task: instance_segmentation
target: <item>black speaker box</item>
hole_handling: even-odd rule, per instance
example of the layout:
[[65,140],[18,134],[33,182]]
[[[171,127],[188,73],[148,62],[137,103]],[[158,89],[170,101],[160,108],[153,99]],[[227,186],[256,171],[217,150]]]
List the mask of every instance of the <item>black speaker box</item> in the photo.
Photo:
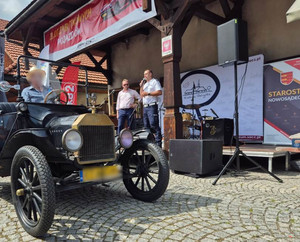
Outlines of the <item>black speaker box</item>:
[[233,119],[217,119],[215,120],[203,120],[202,123],[202,139],[218,140],[222,140],[223,145],[232,145],[233,140],[232,140],[234,128],[234,123]]
[[241,63],[248,62],[248,39],[247,26],[247,22],[237,19],[233,19],[217,27],[218,51],[218,61],[219,65],[225,65],[230,64],[234,62]]
[[187,173],[191,173],[200,175],[204,175],[212,173],[218,171],[222,168],[222,142],[215,140],[196,140],[180,139],[175,140],[170,140],[170,146],[169,150],[170,160],[170,169],[176,172]]

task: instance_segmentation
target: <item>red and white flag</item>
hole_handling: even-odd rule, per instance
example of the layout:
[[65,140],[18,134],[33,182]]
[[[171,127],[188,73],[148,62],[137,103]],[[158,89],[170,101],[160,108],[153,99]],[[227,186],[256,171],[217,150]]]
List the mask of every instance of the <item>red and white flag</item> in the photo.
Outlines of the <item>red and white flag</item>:
[[[76,105],[77,103],[77,93],[78,79],[79,67],[72,66],[68,66],[65,71],[61,86],[62,90],[66,91],[68,95],[68,104],[71,105]],[[61,100],[63,101],[67,101],[65,99],[65,95],[62,94],[61,96]],[[80,62],[74,62],[73,65],[80,65]]]

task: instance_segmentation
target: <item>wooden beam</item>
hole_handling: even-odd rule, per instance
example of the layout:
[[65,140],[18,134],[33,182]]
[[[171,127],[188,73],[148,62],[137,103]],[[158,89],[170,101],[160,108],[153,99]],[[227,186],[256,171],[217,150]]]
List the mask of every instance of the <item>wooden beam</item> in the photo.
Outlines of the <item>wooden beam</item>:
[[163,26],[161,26],[161,22],[157,19],[154,17],[150,19],[148,19],[148,22],[158,30],[161,32],[163,32]]
[[42,17],[41,20],[46,22],[54,24],[58,22],[57,18],[52,17],[45,15],[47,16]]
[[93,63],[95,66],[96,68],[98,66],[98,62],[94,57],[88,50],[85,54],[86,54]]
[[102,57],[102,58],[98,63],[101,67],[103,63],[108,59],[108,55],[106,53],[106,55]]
[[168,6],[164,1],[160,0],[155,0],[155,2],[157,9],[159,13],[160,14],[162,15],[164,19],[168,19],[169,17],[169,12],[170,8]]
[[59,3],[61,4],[56,4],[55,7],[58,8],[65,10],[70,10],[68,11],[72,12],[78,8],[78,6],[64,2]]
[[229,17],[229,16],[231,12],[231,10],[229,4],[227,0],[219,0],[220,3],[224,13],[225,17]]
[[242,19],[242,9],[244,2],[244,0],[236,0],[234,3],[234,7],[233,7],[229,16],[227,17],[230,19],[237,18]]
[[200,8],[196,10],[195,15],[196,16],[207,21],[216,25],[218,25],[222,24],[226,22],[226,20],[225,18],[218,15],[204,8]]
[[195,13],[196,9],[192,7],[187,11],[187,12],[185,16],[181,22],[180,27],[180,33],[182,37],[187,28],[191,20]]
[[178,8],[172,18],[172,22],[173,26],[174,26],[180,23],[184,17],[191,3],[190,0],[183,0],[182,3],[183,4],[179,7]]
[[107,72],[106,76],[108,84],[108,85],[112,85],[112,77],[113,71],[112,66],[111,47],[110,47],[106,50],[107,66]]

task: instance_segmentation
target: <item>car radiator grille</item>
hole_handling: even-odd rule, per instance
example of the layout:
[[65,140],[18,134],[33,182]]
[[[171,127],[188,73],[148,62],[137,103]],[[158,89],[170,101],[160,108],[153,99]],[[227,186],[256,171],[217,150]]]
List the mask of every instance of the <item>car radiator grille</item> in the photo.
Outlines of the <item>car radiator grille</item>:
[[110,160],[115,158],[115,154],[114,131],[114,126],[79,126],[79,130],[83,136],[83,145],[79,152],[79,156],[80,162],[84,162],[96,160]]

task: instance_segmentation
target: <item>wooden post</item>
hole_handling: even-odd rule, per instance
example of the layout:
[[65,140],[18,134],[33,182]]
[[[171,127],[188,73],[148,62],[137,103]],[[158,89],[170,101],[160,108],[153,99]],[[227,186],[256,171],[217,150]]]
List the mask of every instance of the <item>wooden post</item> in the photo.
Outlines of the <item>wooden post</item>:
[[[182,119],[181,113],[179,112],[179,108],[182,104],[181,86],[180,75],[180,69],[179,64],[181,59],[182,53],[182,44],[180,31],[180,27],[174,27],[169,33],[172,37],[172,53],[164,57],[163,56],[164,72],[164,106],[166,110],[164,118],[164,149],[168,155],[169,149],[169,145],[170,139],[177,139],[182,138],[183,134]],[[162,32],[161,36],[166,38],[166,32]]]

